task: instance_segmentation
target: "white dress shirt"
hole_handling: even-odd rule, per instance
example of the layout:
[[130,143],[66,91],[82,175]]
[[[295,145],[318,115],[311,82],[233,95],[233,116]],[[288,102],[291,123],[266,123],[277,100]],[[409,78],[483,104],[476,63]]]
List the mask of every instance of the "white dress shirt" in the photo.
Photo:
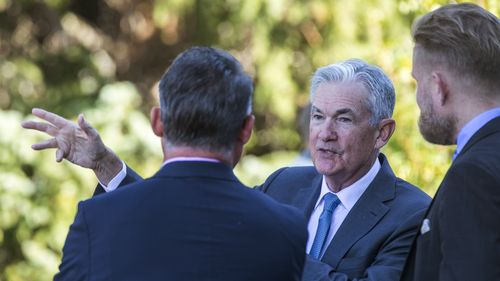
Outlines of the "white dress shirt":
[[[335,209],[332,216],[332,220],[326,243],[324,245],[329,245],[335,234],[350,211],[375,177],[379,171],[381,167],[379,160],[377,159],[368,172],[357,181],[334,194],[339,198],[340,204]],[[309,253],[313,244],[318,225],[318,221],[324,207],[324,202],[323,198],[326,193],[331,192],[326,182],[325,175],[323,177],[320,195],[309,220],[308,227],[309,238],[307,244],[306,252]],[[325,246],[321,255],[322,256],[327,247]]]

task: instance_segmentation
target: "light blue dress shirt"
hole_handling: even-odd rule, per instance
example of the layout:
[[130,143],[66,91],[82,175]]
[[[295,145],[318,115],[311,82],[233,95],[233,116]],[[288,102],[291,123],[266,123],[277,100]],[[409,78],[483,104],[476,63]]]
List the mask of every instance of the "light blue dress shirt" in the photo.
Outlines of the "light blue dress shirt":
[[480,129],[487,123],[493,119],[500,116],[500,107],[498,107],[493,109],[486,111],[478,115],[471,120],[461,129],[457,138],[457,145],[456,150],[453,156],[453,160],[454,160],[474,134]]

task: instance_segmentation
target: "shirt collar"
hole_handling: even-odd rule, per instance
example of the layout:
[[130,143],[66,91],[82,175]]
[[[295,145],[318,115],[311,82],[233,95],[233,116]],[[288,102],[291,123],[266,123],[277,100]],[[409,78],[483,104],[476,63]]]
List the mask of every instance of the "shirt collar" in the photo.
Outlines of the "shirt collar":
[[[381,166],[378,157],[370,169],[365,175],[349,186],[345,187],[340,192],[334,193],[339,199],[342,204],[349,212],[355,204],[359,199],[380,170]],[[325,176],[323,176],[321,191],[319,199],[316,204],[315,209],[321,202],[325,194],[332,191],[328,187]]]
[[493,119],[500,116],[500,107],[498,107],[493,109],[486,111],[478,115],[471,120],[461,129],[457,138],[457,145],[455,153],[453,159],[459,154],[466,144],[475,133],[487,123]]
[[218,160],[213,158],[199,157],[175,157],[173,158],[167,159],[167,160],[163,162],[162,167],[170,163],[176,162],[189,161],[207,162],[211,162],[216,163],[221,162]]

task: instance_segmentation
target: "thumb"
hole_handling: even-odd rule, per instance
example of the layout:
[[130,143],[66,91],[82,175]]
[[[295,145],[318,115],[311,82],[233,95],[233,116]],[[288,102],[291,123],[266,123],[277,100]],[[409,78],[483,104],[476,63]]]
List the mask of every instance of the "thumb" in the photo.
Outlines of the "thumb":
[[99,137],[98,133],[97,132],[85,119],[82,113],[78,117],[78,124],[81,129],[85,132],[90,139],[94,139]]
[[58,148],[56,152],[56,162],[60,162],[62,161],[64,157],[64,153],[62,149]]

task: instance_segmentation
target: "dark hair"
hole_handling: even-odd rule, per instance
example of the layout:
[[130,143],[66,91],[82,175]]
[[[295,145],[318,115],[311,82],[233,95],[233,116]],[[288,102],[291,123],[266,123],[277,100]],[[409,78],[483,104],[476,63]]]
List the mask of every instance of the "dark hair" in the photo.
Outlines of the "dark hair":
[[443,60],[447,67],[461,75],[465,74],[495,86],[500,84],[500,21],[495,15],[474,4],[463,3],[445,5],[421,17],[413,26],[413,36],[415,43],[419,45],[435,59]]
[[159,86],[162,121],[164,125],[164,134],[168,144],[176,146],[188,146],[215,152],[227,152],[233,148],[234,142],[244,123],[245,118],[251,113],[251,102],[253,90],[252,80],[243,70],[239,62],[228,53],[219,49],[207,47],[193,47],[178,55],[161,79]]

